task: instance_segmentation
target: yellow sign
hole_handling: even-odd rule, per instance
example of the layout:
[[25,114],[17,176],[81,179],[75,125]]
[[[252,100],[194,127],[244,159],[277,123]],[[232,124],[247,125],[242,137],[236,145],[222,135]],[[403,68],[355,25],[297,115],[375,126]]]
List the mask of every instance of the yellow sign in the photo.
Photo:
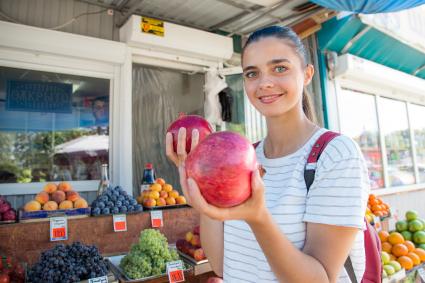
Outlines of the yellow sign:
[[160,20],[155,19],[146,17],[142,17],[141,23],[140,26],[141,32],[147,33],[163,37],[164,35],[164,22]]

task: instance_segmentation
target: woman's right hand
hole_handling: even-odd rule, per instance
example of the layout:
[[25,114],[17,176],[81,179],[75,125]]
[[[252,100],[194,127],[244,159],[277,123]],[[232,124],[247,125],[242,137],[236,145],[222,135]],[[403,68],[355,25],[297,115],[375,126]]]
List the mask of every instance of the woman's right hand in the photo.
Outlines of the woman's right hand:
[[[171,133],[167,131],[166,138],[166,156],[178,167],[184,163],[187,157],[186,148],[186,128],[183,127],[179,129],[178,134],[177,148],[177,152],[174,151],[173,146],[173,137]],[[192,151],[197,145],[199,141],[199,131],[196,129],[194,129],[191,134],[192,135],[191,142],[191,147],[190,151]]]

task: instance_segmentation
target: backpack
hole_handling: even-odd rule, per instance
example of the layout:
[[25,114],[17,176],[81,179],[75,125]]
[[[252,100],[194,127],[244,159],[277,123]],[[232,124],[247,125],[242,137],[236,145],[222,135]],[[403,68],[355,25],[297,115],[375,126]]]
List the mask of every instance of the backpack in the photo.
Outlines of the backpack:
[[[366,230],[364,230],[364,239],[366,263],[364,275],[360,283],[381,283],[382,277],[381,249],[381,245],[378,234],[372,225],[365,219]],[[304,178],[307,189],[307,194],[314,180],[317,162],[321,154],[331,140],[340,135],[338,133],[327,131],[319,137],[313,146],[306,163],[304,173]],[[350,278],[351,282],[357,283],[352,263],[350,257],[348,257],[344,265],[345,268]],[[258,147],[259,142],[254,144],[254,148]]]

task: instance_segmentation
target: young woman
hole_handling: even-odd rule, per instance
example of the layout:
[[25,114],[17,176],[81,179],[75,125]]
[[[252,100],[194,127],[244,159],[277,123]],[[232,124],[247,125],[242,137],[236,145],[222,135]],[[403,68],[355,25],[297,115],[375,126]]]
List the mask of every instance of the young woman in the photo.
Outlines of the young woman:
[[[252,176],[252,196],[245,203],[228,209],[218,208],[208,204],[202,197],[194,180],[187,177],[184,170],[186,130],[182,128],[179,132],[177,152],[173,151],[171,134],[167,134],[167,155],[179,168],[181,186],[189,202],[201,215],[201,243],[215,272],[227,282],[301,282],[351,282],[343,264],[350,255],[357,282],[361,281],[365,268],[365,260],[363,236],[364,216],[369,190],[369,183],[366,164],[358,147],[350,138],[341,135],[335,138],[327,145],[318,162],[314,181],[307,195],[304,177],[304,169],[308,155],[318,137],[326,131],[313,123],[309,104],[304,89],[310,82],[314,73],[313,66],[307,63],[306,52],[300,39],[291,29],[283,27],[268,27],[255,32],[249,37],[242,54],[242,62],[245,90],[252,105],[265,117],[267,125],[267,136],[256,148],[258,162],[265,168],[266,173],[262,180],[257,169]],[[192,147],[196,146],[198,133],[194,131],[192,135],[195,141]]]

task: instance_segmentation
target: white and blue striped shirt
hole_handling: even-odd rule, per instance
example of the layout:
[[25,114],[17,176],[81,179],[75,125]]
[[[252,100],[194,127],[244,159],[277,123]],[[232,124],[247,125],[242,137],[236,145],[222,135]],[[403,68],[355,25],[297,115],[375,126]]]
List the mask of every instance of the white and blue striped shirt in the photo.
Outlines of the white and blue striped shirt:
[[[359,228],[359,232],[351,250],[350,257],[359,283],[365,270],[365,258],[363,232],[364,226],[364,217],[369,191],[369,182],[366,163],[358,146],[352,139],[342,135],[335,138],[327,145],[318,162],[314,181],[310,188],[308,196],[303,173],[307,158],[314,143],[326,129],[319,129],[309,140],[305,145],[292,154],[279,158],[269,159],[264,156],[263,141],[261,141],[256,150],[258,162],[263,165],[267,173],[264,176],[266,204],[275,221],[286,236],[297,248],[302,249],[304,245],[306,236],[306,223],[308,222]],[[226,221],[224,225],[224,258],[223,275],[225,283],[244,282],[276,282],[277,280],[268,263],[266,258],[248,225],[243,221]],[[338,281],[345,283],[351,282],[345,270],[342,268]]]

